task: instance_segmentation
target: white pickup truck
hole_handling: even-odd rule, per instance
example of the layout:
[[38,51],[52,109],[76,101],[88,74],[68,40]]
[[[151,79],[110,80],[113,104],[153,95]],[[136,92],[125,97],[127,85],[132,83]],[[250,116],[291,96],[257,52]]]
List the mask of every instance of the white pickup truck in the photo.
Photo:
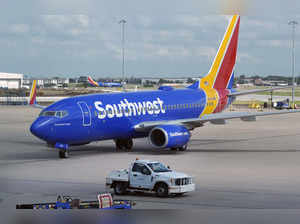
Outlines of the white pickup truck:
[[156,161],[142,160],[136,160],[130,165],[129,170],[124,169],[122,170],[116,170],[111,172],[106,179],[106,186],[114,189],[115,194],[120,195],[124,194],[129,191],[135,191],[156,192],[156,195],[160,197],[165,197],[171,194],[181,195],[185,193],[190,192],[195,190],[195,185],[192,180],[192,177],[185,174],[174,171],[171,170],[161,163]]

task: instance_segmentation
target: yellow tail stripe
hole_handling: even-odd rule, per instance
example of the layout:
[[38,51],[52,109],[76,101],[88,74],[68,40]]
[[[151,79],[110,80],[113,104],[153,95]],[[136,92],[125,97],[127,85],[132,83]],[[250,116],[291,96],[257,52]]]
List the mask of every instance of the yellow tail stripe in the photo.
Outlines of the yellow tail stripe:
[[36,90],[36,80],[33,80],[32,86],[30,94],[30,100],[33,98],[35,90]]

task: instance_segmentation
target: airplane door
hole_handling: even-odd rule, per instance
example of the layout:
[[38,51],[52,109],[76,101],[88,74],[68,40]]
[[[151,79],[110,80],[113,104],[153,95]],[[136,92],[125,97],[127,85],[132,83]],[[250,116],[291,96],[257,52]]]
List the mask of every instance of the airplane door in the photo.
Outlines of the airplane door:
[[87,103],[82,101],[77,103],[79,106],[81,110],[83,119],[83,126],[91,126],[91,112],[87,104],[85,104]]

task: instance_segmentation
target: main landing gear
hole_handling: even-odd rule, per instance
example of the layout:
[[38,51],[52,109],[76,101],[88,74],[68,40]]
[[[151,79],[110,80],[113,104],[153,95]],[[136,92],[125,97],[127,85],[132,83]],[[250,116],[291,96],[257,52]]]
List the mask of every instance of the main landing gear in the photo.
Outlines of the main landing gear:
[[116,139],[115,142],[116,146],[116,150],[123,151],[131,151],[133,146],[133,142],[132,139]]
[[172,148],[171,147],[171,151],[186,151],[188,147],[188,144],[185,145],[180,147]]

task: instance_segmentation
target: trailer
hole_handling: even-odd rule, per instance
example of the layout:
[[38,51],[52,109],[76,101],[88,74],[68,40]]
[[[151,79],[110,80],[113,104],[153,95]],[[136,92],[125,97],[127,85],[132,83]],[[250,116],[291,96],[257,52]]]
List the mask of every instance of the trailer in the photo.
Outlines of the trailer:
[[132,209],[132,208],[135,204],[135,202],[128,200],[114,200],[111,194],[110,193],[106,193],[104,194],[100,194],[96,196],[98,200],[92,201],[82,201],[79,199],[73,199],[72,197],[68,196],[58,196],[56,202],[35,203],[33,204],[18,204],[16,205],[16,209]]

